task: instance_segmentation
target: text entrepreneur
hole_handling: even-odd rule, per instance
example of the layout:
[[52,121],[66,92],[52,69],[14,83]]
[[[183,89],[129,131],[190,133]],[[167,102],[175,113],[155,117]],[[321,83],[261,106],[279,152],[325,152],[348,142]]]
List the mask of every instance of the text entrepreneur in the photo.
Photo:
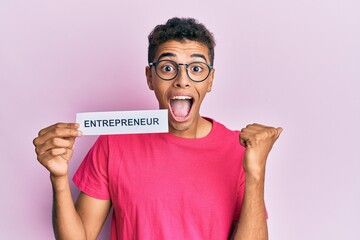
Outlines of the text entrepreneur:
[[134,126],[155,125],[159,125],[159,118],[130,118],[128,119],[109,119],[89,120],[84,120],[84,126],[85,128],[98,127],[108,127],[129,126]]

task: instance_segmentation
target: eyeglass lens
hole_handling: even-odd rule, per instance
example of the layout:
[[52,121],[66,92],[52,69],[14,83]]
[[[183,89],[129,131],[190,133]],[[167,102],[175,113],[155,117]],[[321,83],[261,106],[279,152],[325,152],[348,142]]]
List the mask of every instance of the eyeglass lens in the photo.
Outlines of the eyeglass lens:
[[[156,67],[156,72],[160,78],[164,79],[165,80],[169,80],[174,79],[177,75],[180,67],[176,62],[168,60],[163,60],[165,61],[160,61],[155,65]],[[201,81],[205,80],[208,76],[210,72],[210,68],[206,63],[198,62],[194,62],[187,65],[187,73],[190,79],[194,81]]]

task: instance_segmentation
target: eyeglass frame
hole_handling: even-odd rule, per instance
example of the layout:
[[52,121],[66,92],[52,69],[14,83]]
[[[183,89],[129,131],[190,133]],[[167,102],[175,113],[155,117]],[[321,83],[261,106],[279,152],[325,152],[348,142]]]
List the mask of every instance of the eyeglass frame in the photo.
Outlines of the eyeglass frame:
[[[186,71],[187,75],[191,81],[196,82],[202,82],[206,80],[209,76],[211,72],[214,68],[213,69],[213,65],[210,65],[204,62],[195,61],[188,64],[178,63],[172,60],[161,60],[154,62],[150,62],[149,65],[150,69],[153,65],[155,67],[155,71],[158,77],[163,80],[166,81],[170,81],[176,78],[178,75],[180,71],[180,66],[185,66]],[[199,63],[204,64],[208,67],[209,71],[206,77],[202,80],[196,81],[198,80],[193,80],[190,76],[188,70],[189,65],[193,64],[195,63]],[[174,63],[177,67],[177,71],[174,77],[173,77],[169,79],[165,79],[161,77],[160,76],[157,71],[157,65],[162,62],[163,62],[166,61]]]

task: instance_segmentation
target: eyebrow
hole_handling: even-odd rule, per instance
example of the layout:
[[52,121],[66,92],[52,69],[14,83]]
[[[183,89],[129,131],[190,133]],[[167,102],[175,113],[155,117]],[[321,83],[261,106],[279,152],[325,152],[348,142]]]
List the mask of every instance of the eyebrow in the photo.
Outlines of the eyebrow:
[[192,54],[191,57],[196,57],[203,58],[207,63],[207,61],[206,57],[202,54],[194,53],[196,54]]
[[[162,53],[158,58],[157,60],[158,62],[161,58],[168,57],[175,57],[176,55],[172,53],[168,52],[164,52],[166,53]],[[207,61],[206,57],[203,54],[195,53],[190,56],[192,57],[197,57],[201,58],[205,60],[206,63]]]
[[166,53],[163,53],[159,56],[157,60],[159,61],[161,58],[168,57],[175,57],[176,55],[172,53],[168,52],[164,52]]

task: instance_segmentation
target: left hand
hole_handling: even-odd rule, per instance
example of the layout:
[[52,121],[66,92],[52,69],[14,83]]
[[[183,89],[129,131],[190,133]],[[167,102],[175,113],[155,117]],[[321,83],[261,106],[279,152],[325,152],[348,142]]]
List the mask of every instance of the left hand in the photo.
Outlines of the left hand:
[[247,148],[246,149],[244,160],[243,164],[246,174],[257,179],[264,179],[265,175],[265,170],[266,162],[268,155],[271,150],[273,145],[280,135],[283,130],[281,127],[276,128],[262,125],[258,124],[250,124],[241,130],[240,137],[240,144]]

